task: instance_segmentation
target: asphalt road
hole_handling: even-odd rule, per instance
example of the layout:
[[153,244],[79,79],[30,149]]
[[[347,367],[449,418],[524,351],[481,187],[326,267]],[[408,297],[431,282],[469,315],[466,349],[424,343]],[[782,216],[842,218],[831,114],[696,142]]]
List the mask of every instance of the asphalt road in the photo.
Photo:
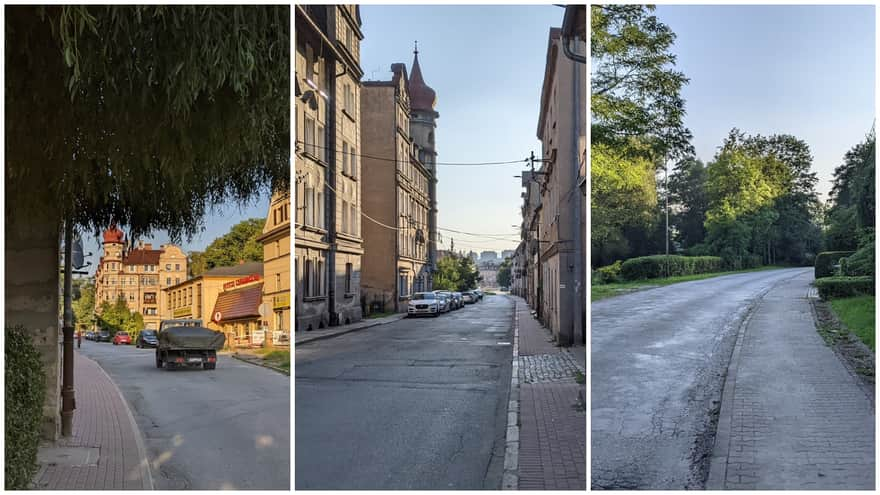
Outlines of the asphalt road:
[[707,475],[723,381],[739,326],[753,302],[777,283],[803,274],[813,268],[795,268],[738,274],[656,288],[594,302],[592,306],[591,361],[591,459],[593,488],[644,489],[698,489],[703,487]]
[[155,368],[155,350],[83,341],[80,351],[99,363],[120,388],[141,430],[152,466],[155,488],[162,490],[191,489],[243,489],[288,490],[290,485],[290,378],[282,374],[221,355],[215,370],[165,370]]
[[505,427],[511,367],[513,302],[498,294],[436,318],[410,318],[297,347],[295,354],[295,489],[500,489],[503,466]]

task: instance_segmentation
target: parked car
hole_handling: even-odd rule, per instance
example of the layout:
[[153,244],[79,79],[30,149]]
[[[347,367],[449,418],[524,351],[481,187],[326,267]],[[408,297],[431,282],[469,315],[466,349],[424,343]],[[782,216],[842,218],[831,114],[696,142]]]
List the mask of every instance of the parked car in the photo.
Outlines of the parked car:
[[457,303],[452,293],[452,292],[444,290],[433,291],[434,293],[439,295],[446,300],[446,307],[445,311],[440,311],[443,312],[452,310],[457,309]]
[[112,340],[113,345],[131,345],[131,339],[130,335],[126,332],[117,332],[114,336]]
[[138,334],[136,341],[136,348],[157,347],[158,345],[158,340],[157,335],[155,330],[145,329]]
[[472,304],[476,302],[477,302],[477,297],[475,293],[471,291],[467,291],[462,293],[463,301],[466,304]]
[[96,334],[94,341],[99,342],[109,342],[111,341],[111,337],[109,331],[101,331]]
[[85,336],[84,336],[86,340],[93,340],[94,336],[94,332],[88,331],[90,332],[86,332]]
[[441,294],[437,294],[440,303],[440,313],[449,312],[451,309],[451,299],[449,295],[444,293],[439,293]]
[[464,307],[464,303],[462,293],[460,292],[452,292],[453,297],[456,303],[458,309]]
[[483,292],[481,289],[474,289],[472,292],[476,295],[478,300],[482,300],[483,298],[484,293]]
[[439,296],[432,292],[418,292],[413,294],[408,304],[407,312],[408,316],[427,315],[437,316],[440,311],[440,304]]

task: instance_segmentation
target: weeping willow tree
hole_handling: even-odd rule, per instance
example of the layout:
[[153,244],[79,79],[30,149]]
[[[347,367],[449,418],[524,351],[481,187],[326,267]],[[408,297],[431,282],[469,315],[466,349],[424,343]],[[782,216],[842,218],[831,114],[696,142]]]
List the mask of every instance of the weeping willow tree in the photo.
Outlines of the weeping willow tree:
[[7,6],[5,19],[6,47],[6,222],[24,219],[34,212],[53,211],[58,220],[71,218],[79,228],[99,231],[112,222],[128,225],[132,239],[156,229],[166,229],[173,240],[196,235],[209,208],[232,201],[243,203],[268,188],[287,188],[289,179],[289,89],[290,39],[288,6]]

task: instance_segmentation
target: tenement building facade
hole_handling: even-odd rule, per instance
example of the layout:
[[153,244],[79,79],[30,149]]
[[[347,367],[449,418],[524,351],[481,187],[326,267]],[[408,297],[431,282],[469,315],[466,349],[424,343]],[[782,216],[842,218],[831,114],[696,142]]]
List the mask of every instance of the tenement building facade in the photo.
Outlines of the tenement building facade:
[[123,232],[114,225],[103,232],[103,254],[96,269],[95,284],[96,312],[100,313],[100,307],[103,302],[113,303],[120,298],[124,300],[131,311],[140,313],[144,320],[145,328],[158,329],[161,318],[161,310],[164,302],[162,289],[175,285],[186,279],[187,271],[187,257],[179,247],[171,244],[162,245],[159,249],[153,249],[153,245],[140,242],[133,248],[128,248]]
[[[411,82],[404,64],[396,63],[391,65],[392,77],[390,81],[363,82],[361,103],[362,133],[364,140],[363,178],[364,212],[368,218],[363,225],[365,254],[361,282],[365,307],[370,311],[407,311],[406,302],[413,292],[426,291],[432,289],[432,271],[429,224],[433,205],[431,192],[435,174],[421,161],[431,155],[413,139],[411,114],[416,111],[410,95]],[[417,104],[423,108],[434,103],[432,96],[430,103],[422,101]],[[424,95],[424,88],[417,88]],[[393,161],[384,157],[394,157]]]
[[291,242],[290,219],[290,194],[286,191],[278,191],[272,196],[269,211],[262,234],[258,239],[263,245],[264,279],[262,301],[264,310],[263,327],[267,329],[266,342],[272,345],[290,345],[290,246]]
[[296,5],[295,110],[297,114],[295,158],[296,242],[294,257],[294,276],[297,287],[294,305],[295,329],[309,330],[358,321],[362,316],[359,286],[363,250],[361,234],[361,155],[359,115],[360,81],[363,74],[359,64],[360,42],[363,38],[359,9],[357,5]]
[[571,39],[564,36],[560,28],[550,28],[537,134],[542,144],[542,167],[538,174],[540,187],[540,215],[538,232],[541,290],[542,322],[551,329],[557,342],[562,346],[585,342],[586,289],[583,237],[580,232],[586,213],[585,201],[579,187],[586,123],[586,65],[571,57],[572,44],[581,56],[586,52],[584,34]]

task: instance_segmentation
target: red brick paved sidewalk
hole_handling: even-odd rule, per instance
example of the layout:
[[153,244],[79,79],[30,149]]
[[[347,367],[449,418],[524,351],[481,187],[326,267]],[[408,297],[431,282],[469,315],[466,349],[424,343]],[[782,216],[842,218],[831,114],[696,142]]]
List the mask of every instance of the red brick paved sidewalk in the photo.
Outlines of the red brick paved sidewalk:
[[74,359],[75,375],[76,410],[74,415],[73,436],[68,438],[61,437],[56,444],[41,447],[39,455],[41,466],[35,481],[35,488],[39,490],[118,490],[125,489],[144,490],[153,488],[148,462],[139,431],[130,411],[117,386],[96,362],[77,352]]
[[561,348],[554,345],[550,331],[544,328],[530,313],[530,309],[522,298],[512,297],[516,302],[519,333],[519,419],[518,488],[537,490],[586,490],[586,413],[580,401],[586,397],[585,384],[577,384],[574,375],[575,371],[585,372],[585,354],[583,347]]

